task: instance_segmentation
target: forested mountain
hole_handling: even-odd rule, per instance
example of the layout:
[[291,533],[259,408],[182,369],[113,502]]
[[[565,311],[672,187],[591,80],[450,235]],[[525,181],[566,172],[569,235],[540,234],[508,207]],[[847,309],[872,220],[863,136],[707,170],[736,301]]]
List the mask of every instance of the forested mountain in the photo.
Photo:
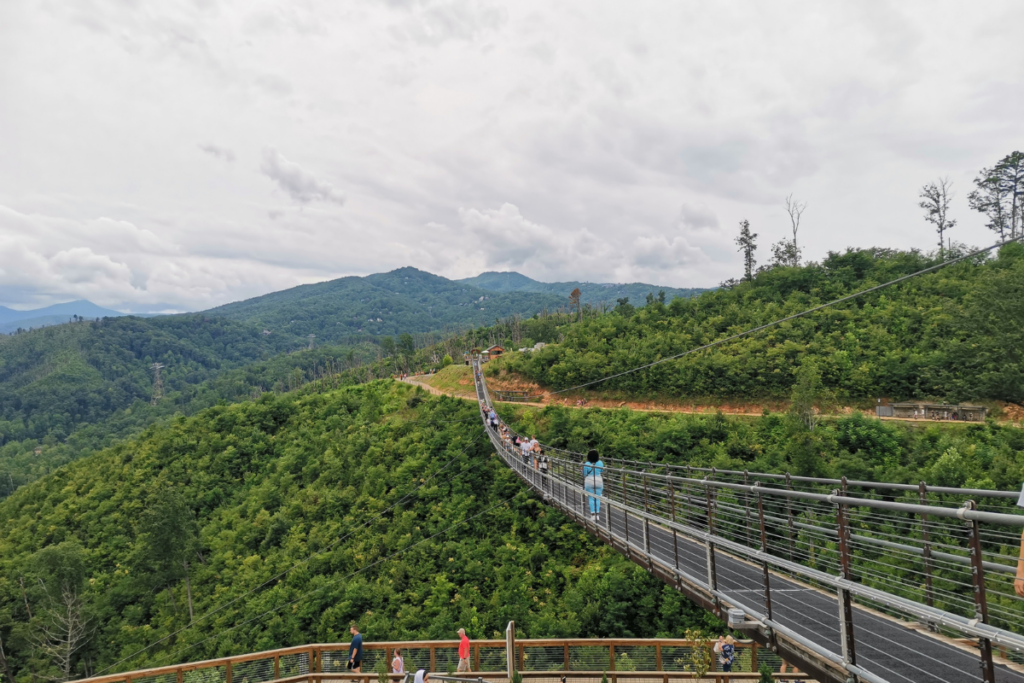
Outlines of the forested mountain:
[[621,298],[628,298],[633,306],[643,305],[648,295],[657,296],[663,291],[667,299],[679,297],[686,298],[698,295],[707,290],[698,288],[674,288],[638,283],[607,283],[573,282],[546,283],[537,281],[517,272],[496,272],[492,271],[457,281],[493,292],[530,292],[551,294],[565,298],[577,287],[581,293],[581,303],[597,306],[603,303],[612,306]]
[[314,333],[318,342],[338,342],[356,334],[392,336],[453,328],[464,329],[488,324],[514,314],[529,317],[545,309],[568,305],[568,291],[561,295],[518,292],[495,293],[408,267],[394,271],[362,277],[346,277],[331,281],[298,287],[211,309],[204,314],[255,324],[272,331],[305,337]]
[[[97,417],[96,421],[77,423],[68,434],[59,421],[42,437],[26,437],[23,423],[15,419],[7,423],[3,441],[0,445],[0,500],[15,491],[18,487],[40,478],[61,466],[109,446],[120,439],[135,435],[153,424],[172,419],[179,415],[189,416],[219,403],[244,401],[268,391],[281,392],[292,390],[312,382],[334,386],[365,381],[372,378],[372,367],[364,365],[376,357],[377,349],[372,343],[347,347],[324,347],[273,356],[268,359],[221,371],[197,384],[180,383],[177,387],[165,391],[162,399],[153,405],[146,397],[139,397],[124,407]],[[36,424],[48,415],[45,407],[35,410]],[[361,366],[364,371],[347,373],[347,369]]]
[[152,363],[162,363],[161,376],[165,392],[174,392],[199,383],[223,370],[270,358],[276,354],[301,348],[304,341],[285,335],[263,335],[256,327],[229,320],[196,315],[149,318],[124,317],[71,323],[0,338],[0,442],[51,435],[60,441],[81,423],[93,423],[137,401],[152,397],[154,377]]
[[118,311],[101,307],[85,300],[81,300],[28,310],[16,310],[0,306],[0,334],[8,334],[21,329],[25,330],[64,323],[81,318],[94,319],[105,317],[115,317],[127,315]]
[[[997,258],[962,262],[708,351],[592,386],[590,391],[618,390],[636,396],[788,398],[801,364],[810,359],[818,367],[823,384],[845,399],[884,397],[899,399],[945,398],[952,400],[997,399],[1024,402],[1024,247],[1015,244],[1004,247]],[[757,273],[750,281],[693,298],[651,303],[641,309],[621,305],[609,314],[584,317],[582,322],[561,328],[562,343],[535,352],[503,358],[501,366],[555,389],[575,386],[662,359],[936,264],[939,260],[919,254],[876,249],[848,251],[802,267],[777,267]]]
[[[45,651],[43,634],[59,609],[70,610],[89,624],[70,667],[71,677],[98,672],[142,648],[195,621],[194,626],[138,657],[117,665],[119,670],[313,642],[344,641],[349,623],[357,619],[366,637],[376,640],[448,638],[461,625],[475,638],[498,637],[511,618],[522,636],[676,636],[686,627],[709,619],[685,599],[530,496],[492,454],[470,402],[427,397],[407,386],[385,381],[321,394],[271,396],[237,405],[214,407],[70,465],[0,502],[0,632],[18,682],[62,675]],[[211,617],[204,615],[235,598],[242,598]],[[280,580],[270,580],[311,556]]]

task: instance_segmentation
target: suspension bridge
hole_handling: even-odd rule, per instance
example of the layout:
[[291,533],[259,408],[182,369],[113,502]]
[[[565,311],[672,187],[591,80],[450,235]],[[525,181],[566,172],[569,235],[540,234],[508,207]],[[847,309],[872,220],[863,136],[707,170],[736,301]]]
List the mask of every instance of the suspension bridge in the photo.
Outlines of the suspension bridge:
[[[736,628],[821,682],[865,681],[869,683],[1024,683],[1024,635],[1024,603],[1014,594],[1013,584],[1024,516],[1011,513],[1017,493],[748,473],[605,459],[601,495],[585,491],[582,454],[544,446],[545,466],[513,445],[515,433],[490,426],[485,412],[492,405],[479,359],[473,371],[485,427],[497,454],[531,489],[597,537]],[[600,514],[591,515],[590,499],[600,500]]]

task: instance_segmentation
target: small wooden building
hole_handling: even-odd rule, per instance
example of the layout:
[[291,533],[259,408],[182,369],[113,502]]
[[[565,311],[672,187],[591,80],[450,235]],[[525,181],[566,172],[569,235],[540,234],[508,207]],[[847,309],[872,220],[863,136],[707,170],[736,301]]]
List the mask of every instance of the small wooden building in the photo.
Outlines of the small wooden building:
[[492,359],[500,356],[504,353],[504,349],[497,345],[495,345],[490,347],[483,351],[483,355],[488,359]]
[[962,404],[928,403],[924,402],[901,402],[891,404],[891,415],[896,418],[909,419],[947,420],[978,422],[984,421],[987,413],[987,408],[981,406]]

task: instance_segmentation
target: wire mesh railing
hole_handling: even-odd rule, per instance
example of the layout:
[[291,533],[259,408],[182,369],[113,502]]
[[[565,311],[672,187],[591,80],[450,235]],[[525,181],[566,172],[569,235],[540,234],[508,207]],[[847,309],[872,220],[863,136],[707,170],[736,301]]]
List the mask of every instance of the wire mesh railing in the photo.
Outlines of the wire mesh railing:
[[[771,621],[770,577],[777,574],[835,594],[839,617],[837,640],[815,654],[870,681],[872,673],[857,666],[852,611],[854,601],[890,615],[921,622],[937,633],[977,639],[984,681],[994,681],[992,645],[1017,658],[1024,655],[1024,605],[1014,590],[1024,516],[994,510],[1012,510],[1016,493],[741,472],[615,459],[604,461],[599,491],[584,482],[582,453],[546,446],[524,452],[516,444],[523,438],[503,424],[491,424],[484,414],[484,422],[495,449],[512,469],[542,495],[615,543],[624,544],[628,554],[638,551],[647,561],[674,559],[668,568],[675,579],[686,573],[714,605],[750,606],[734,594],[736,583],[750,582],[750,575],[714,564],[715,553],[724,551],[762,568],[758,610],[745,609],[746,616],[764,625]],[[702,558],[678,558],[679,538],[700,546]],[[476,366],[477,390],[482,406],[490,407],[486,383]],[[594,504],[605,509],[596,519],[592,514]],[[822,624],[836,625],[835,611]],[[990,510],[980,509],[975,499],[986,501]],[[787,630],[780,624],[768,627],[775,632]],[[650,525],[661,529],[652,539]],[[813,641],[799,644],[814,650]]]

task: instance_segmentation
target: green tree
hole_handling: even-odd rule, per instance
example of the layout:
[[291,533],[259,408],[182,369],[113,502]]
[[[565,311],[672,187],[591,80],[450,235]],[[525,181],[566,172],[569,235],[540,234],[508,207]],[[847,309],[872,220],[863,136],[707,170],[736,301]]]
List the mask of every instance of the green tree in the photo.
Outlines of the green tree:
[[453,360],[450,354],[445,354],[442,360],[442,367],[447,367],[453,364]]
[[630,298],[626,297],[616,299],[617,305],[613,310],[624,318],[629,319],[635,314],[636,310],[634,306],[628,302]]
[[976,189],[968,195],[969,204],[971,208],[984,214],[988,219],[987,227],[998,233],[1001,239],[1016,237],[1021,230],[1024,208],[1024,153],[1015,150],[992,167],[982,169],[974,181]]
[[834,402],[834,398],[831,391],[827,390],[823,385],[820,371],[817,364],[813,358],[805,358],[798,370],[796,376],[796,381],[792,389],[790,413],[809,431],[813,430],[821,420],[822,413],[831,407]]
[[740,234],[735,241],[743,255],[744,263],[744,279],[750,282],[752,281],[756,265],[756,260],[754,255],[757,248],[756,240],[759,235],[751,232],[749,221],[745,220],[740,222]]
[[406,356],[411,357],[415,352],[415,345],[413,336],[407,332],[400,335],[397,346],[398,351]]
[[396,345],[394,339],[388,335],[380,339],[380,346],[384,354],[385,358],[389,358],[395,355],[396,351]]
[[194,619],[194,612],[190,570],[193,559],[199,556],[198,526],[191,510],[180,491],[176,488],[166,487],[156,492],[149,507],[142,515],[139,526],[139,543],[145,563],[152,572],[157,587],[172,586],[176,582],[184,580],[190,624]]
[[714,663],[714,656],[710,640],[705,632],[700,629],[687,629],[684,638],[692,643],[689,658],[688,670],[692,671],[695,679],[703,679],[712,668]]

